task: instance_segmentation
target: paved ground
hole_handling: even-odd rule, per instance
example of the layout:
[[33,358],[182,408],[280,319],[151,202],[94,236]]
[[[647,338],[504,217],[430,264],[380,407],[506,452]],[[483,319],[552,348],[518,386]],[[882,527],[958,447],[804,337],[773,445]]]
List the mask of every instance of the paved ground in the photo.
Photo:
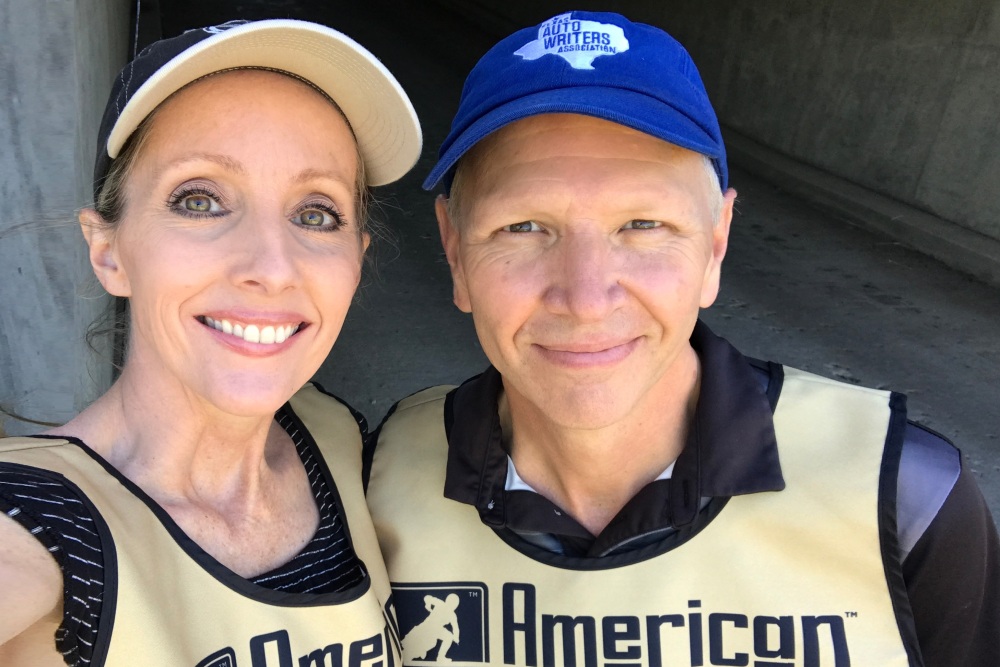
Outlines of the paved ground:
[[[949,436],[963,449],[966,465],[975,471],[996,518],[1000,513],[1000,293],[887,240],[847,225],[737,168],[730,179],[740,196],[719,302],[703,315],[713,328],[750,355],[774,360],[847,381],[907,393],[911,417]],[[345,31],[379,56],[407,88],[424,125],[426,148],[419,165],[411,177],[378,193],[384,203],[381,215],[396,240],[377,242],[374,267],[368,274],[340,341],[317,377],[326,387],[345,398],[377,423],[395,400],[430,384],[459,381],[485,366],[470,321],[451,305],[450,278],[437,240],[430,195],[418,189],[454,112],[464,73],[493,40],[455,18],[440,15],[403,15],[371,3],[340,3],[306,9],[307,2],[217,2],[207,11],[202,3],[165,1],[172,13],[163,20],[167,35],[178,25],[173,15],[190,25],[242,17],[287,16],[320,20]]]

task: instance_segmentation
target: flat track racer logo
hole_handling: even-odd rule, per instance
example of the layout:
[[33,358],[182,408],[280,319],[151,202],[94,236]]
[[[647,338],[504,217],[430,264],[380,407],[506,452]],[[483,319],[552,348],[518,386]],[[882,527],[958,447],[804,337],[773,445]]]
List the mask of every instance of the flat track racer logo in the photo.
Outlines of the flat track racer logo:
[[557,55],[565,59],[574,69],[589,70],[594,69],[592,63],[597,57],[607,55],[616,55],[629,49],[629,43],[620,26],[592,21],[571,19],[572,14],[568,13],[552,18],[539,26],[538,37],[517,50],[515,54],[527,60],[535,60],[547,54]]
[[429,665],[481,664],[489,662],[487,613],[488,591],[484,584],[476,582],[447,582],[430,584],[393,584],[393,601],[400,624],[399,629],[403,645],[403,665]]

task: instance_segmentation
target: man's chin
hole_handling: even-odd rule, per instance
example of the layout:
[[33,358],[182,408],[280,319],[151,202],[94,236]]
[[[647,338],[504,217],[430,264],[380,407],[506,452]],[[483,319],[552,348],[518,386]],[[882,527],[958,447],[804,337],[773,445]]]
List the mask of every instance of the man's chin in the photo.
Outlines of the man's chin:
[[629,395],[604,387],[585,386],[568,389],[552,387],[543,388],[526,398],[532,405],[535,411],[543,416],[546,421],[555,426],[567,429],[582,430],[598,430],[615,425],[628,418],[633,412],[638,402]]

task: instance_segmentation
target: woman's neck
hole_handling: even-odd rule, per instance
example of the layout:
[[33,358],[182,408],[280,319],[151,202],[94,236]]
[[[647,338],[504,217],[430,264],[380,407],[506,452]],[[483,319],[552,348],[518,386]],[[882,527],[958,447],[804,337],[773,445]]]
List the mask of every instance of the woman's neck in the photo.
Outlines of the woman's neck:
[[126,369],[109,391],[70,422],[47,434],[78,437],[153,499],[202,549],[241,576],[248,577],[273,569],[298,553],[314,534],[320,517],[305,470],[292,440],[270,414],[247,417],[226,414],[163,381],[163,375],[153,378]]
[[223,505],[235,501],[234,495],[244,496],[244,502],[254,495],[270,466],[284,459],[277,455],[289,438],[273,421],[273,414],[246,416],[225,414],[171,381],[168,376],[138,372],[127,365],[120,378],[105,394],[64,426],[51,430],[48,434],[76,436],[108,461],[120,472],[159,500],[179,500],[185,497],[199,498],[210,503],[213,496]]

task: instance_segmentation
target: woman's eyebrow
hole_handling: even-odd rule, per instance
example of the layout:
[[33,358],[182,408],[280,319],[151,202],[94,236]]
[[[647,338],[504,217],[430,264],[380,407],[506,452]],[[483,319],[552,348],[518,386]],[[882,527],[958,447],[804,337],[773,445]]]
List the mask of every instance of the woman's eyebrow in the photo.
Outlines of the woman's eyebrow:
[[291,178],[292,182],[296,184],[301,184],[315,180],[328,180],[340,183],[345,183],[344,175],[335,171],[311,168],[306,168]]
[[158,178],[165,172],[191,162],[202,162],[206,161],[216,163],[227,171],[240,175],[246,175],[247,171],[243,164],[229,156],[220,154],[210,153],[196,153],[186,155],[164,165],[154,173],[155,177]]

